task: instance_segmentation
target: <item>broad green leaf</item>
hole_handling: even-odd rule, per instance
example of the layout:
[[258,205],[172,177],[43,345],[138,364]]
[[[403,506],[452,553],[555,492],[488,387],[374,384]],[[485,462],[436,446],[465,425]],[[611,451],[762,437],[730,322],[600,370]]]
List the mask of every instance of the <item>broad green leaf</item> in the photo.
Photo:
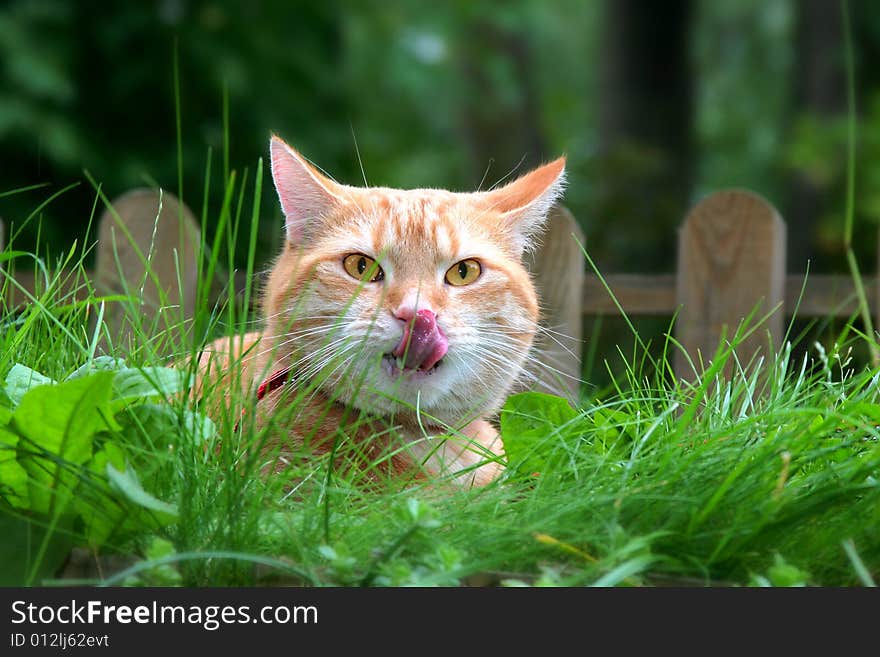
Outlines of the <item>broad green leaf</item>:
[[8,417],[4,416],[6,412],[14,407],[13,401],[4,388],[0,388],[0,423],[4,424],[8,421]]
[[172,436],[176,436],[179,430],[179,420],[174,408],[168,403],[150,403],[139,404],[128,408],[118,416],[123,432],[129,443],[139,444],[145,437],[152,446],[160,445],[164,446]]
[[55,383],[54,380],[24,365],[17,363],[11,369],[6,378],[4,388],[5,392],[15,406],[19,404],[26,393],[30,390],[36,387]]
[[[113,374],[108,372],[98,372],[92,375],[53,385],[38,386],[25,393],[13,415],[13,425],[25,441],[21,443],[29,455],[20,462],[29,475],[29,489],[32,510],[46,513],[52,506],[52,494],[64,495],[54,503],[56,509],[65,508],[70,501],[68,495],[78,482],[74,466],[80,465],[91,459],[93,437],[99,431],[117,427],[108,410]],[[39,455],[40,449],[49,452],[48,456]]]
[[636,439],[634,424],[631,417],[626,413],[618,409],[606,408],[594,408],[589,411],[588,420],[593,425],[591,432],[593,439],[593,445],[599,453],[605,453],[621,442],[627,443]]
[[[0,449],[5,448],[9,450],[13,457],[15,456],[15,449],[19,441],[19,436],[3,427],[0,427]],[[3,452],[0,452],[1,456]]]
[[140,369],[132,368],[126,368],[117,372],[113,384],[113,401],[127,403],[159,396],[170,397],[184,390],[187,379],[186,373],[172,368],[162,367],[148,367]]
[[128,467],[123,471],[117,470],[112,463],[107,462],[106,473],[111,483],[119,490],[132,502],[146,509],[173,517],[177,517],[177,507],[156,498],[144,490],[134,470]]
[[[76,508],[84,523],[84,533],[88,544],[97,547],[105,544],[110,536],[132,518],[129,507],[109,501],[99,501],[101,496],[93,496],[88,499],[79,494],[75,500]],[[89,469],[98,476],[92,481],[92,486],[97,486],[99,491],[109,496],[118,497],[118,493],[110,487],[106,472],[108,463],[123,471],[126,466],[125,454],[120,447],[113,442],[107,440],[101,449],[97,451],[88,465]]]
[[98,356],[89,362],[85,363],[67,377],[67,380],[70,380],[83,377],[98,371],[117,371],[125,369],[125,360],[109,356]]
[[207,440],[216,435],[216,426],[206,415],[185,409],[181,415],[179,410],[167,403],[145,403],[135,406],[129,407],[127,413],[120,415],[120,421],[123,426],[123,431],[133,442],[145,437],[152,446],[165,446],[170,443],[177,442],[183,437],[198,444]]
[[16,446],[19,440],[18,436],[3,428],[0,428],[0,500],[4,500],[13,507],[25,509],[29,508],[30,500],[28,491],[27,474],[17,460]]
[[96,453],[92,463],[92,468],[95,473],[104,475],[107,463],[113,464],[117,469],[122,470],[126,467],[126,462],[125,453],[116,443],[108,441],[104,445],[101,450]]
[[91,546],[96,547],[106,544],[111,535],[124,523],[129,516],[129,510],[116,504],[96,504],[77,496],[74,500],[75,507],[83,523],[83,532],[87,544]]
[[33,388],[23,396],[13,415],[13,421],[21,436],[28,439],[37,446],[76,464],[82,464],[92,456],[92,438],[96,432],[114,427],[113,421],[107,411],[113,375],[107,372],[98,372],[92,375],[53,385]]
[[529,473],[541,473],[546,467],[549,458],[559,451],[555,449],[559,440],[581,430],[582,419],[579,413],[573,409],[564,398],[537,392],[525,392],[510,397],[501,412],[501,433],[509,463],[521,471]]

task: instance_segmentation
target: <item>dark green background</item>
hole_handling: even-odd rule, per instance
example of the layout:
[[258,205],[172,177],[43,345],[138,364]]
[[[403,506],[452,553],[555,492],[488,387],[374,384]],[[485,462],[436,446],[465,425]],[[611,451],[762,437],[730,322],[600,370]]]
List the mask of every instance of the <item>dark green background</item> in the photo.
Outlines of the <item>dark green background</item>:
[[[213,174],[206,229],[210,235],[222,200],[224,88],[228,94],[230,167],[251,175],[274,130],[342,182],[362,183],[355,140],[370,184],[472,189],[566,152],[571,183],[565,200],[587,232],[591,254],[604,271],[671,271],[674,267],[676,228],[689,204],[721,187],[744,186],[762,193],[778,206],[789,223],[791,272],[802,272],[809,256],[813,271],[844,271],[842,253],[846,86],[840,5],[832,0],[771,0],[642,2],[637,0],[485,2],[408,2],[167,0],[136,2],[13,0],[0,5],[0,192],[41,182],[50,187],[0,198],[0,218],[15,226],[54,191],[90,172],[111,198],[144,183],[178,192],[173,73],[175,42],[179,51],[184,199],[201,216],[206,158],[213,151]],[[874,267],[876,220],[880,207],[880,97],[877,93],[880,4],[862,0],[852,3],[860,122],[857,197],[857,234],[863,271]],[[57,254],[83,235],[95,194],[89,182],[52,203],[42,214],[41,248]],[[267,183],[260,240],[262,258],[269,256],[280,238],[280,213]],[[24,228],[16,246],[35,249],[37,221]]]

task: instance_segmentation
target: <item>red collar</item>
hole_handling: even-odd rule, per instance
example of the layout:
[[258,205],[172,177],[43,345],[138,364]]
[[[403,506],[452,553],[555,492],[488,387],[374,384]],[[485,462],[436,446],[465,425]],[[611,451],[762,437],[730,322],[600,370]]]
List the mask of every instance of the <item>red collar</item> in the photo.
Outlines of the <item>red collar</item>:
[[258,386],[256,393],[256,398],[258,402],[269,393],[282,386],[286,383],[291,369],[287,367],[274,372]]
[[[258,402],[268,394],[284,385],[288,380],[291,368],[287,367],[274,372],[258,386],[256,393],[256,399]],[[241,419],[246,415],[246,408],[243,408],[239,418],[234,427],[234,431],[238,431]]]

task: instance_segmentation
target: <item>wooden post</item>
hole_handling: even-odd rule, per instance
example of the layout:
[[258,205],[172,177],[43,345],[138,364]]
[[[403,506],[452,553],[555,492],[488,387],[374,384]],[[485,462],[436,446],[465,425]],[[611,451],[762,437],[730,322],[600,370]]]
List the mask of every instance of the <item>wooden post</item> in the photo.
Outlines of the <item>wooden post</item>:
[[[757,307],[755,322],[775,307],[777,312],[738,346],[736,354],[743,367],[758,353],[766,355],[768,330],[774,345],[778,347],[783,335],[785,282],[786,232],[785,224],[774,208],[760,196],[740,189],[714,193],[695,206],[686,217],[679,236],[677,299],[681,309],[675,328],[677,338],[685,348],[695,367],[699,370],[701,359],[705,368],[717,349],[722,334],[730,341],[743,320]],[[675,367],[677,376],[692,380],[697,374],[680,351],[676,354]],[[730,359],[724,373],[729,376],[734,362]]]
[[[137,299],[139,312],[151,318],[157,313],[168,313],[168,324],[174,324],[181,319],[191,317],[194,312],[197,282],[197,257],[200,238],[199,227],[191,211],[172,194],[149,189],[135,189],[121,196],[112,203],[113,211],[107,208],[100,219],[94,278],[96,289],[99,295],[126,294]],[[105,306],[105,320],[114,339],[126,333],[126,307],[131,308],[130,304],[111,303]]]
[[582,329],[583,315],[581,307],[585,276],[584,257],[579,244],[584,242],[584,235],[571,213],[564,207],[557,205],[550,212],[541,247],[531,255],[528,265],[534,276],[542,311],[542,324],[550,333],[541,333],[536,345],[536,358],[543,364],[528,368],[540,381],[534,388],[579,399],[579,386],[581,374]]

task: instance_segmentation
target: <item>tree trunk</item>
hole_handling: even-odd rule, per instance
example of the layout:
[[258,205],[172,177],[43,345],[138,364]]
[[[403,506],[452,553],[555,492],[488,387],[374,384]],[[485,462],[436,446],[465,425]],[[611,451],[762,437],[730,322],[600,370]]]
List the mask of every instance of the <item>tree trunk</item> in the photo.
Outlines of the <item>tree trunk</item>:
[[[839,4],[822,0],[802,0],[794,5],[797,9],[796,21],[794,111],[799,114],[808,113],[824,117],[840,116],[846,110],[846,94],[841,9]],[[793,273],[804,273],[807,260],[816,259],[815,238],[819,218],[828,208],[828,192],[820,189],[803,174],[794,174],[790,180],[786,214],[789,224],[789,267]],[[815,270],[815,262],[810,269]]]
[[690,64],[690,33],[692,6],[691,0],[650,3],[634,0],[606,0],[604,4],[604,29],[602,49],[599,125],[600,160],[597,169],[599,193],[598,224],[609,224],[608,233],[601,232],[591,244],[609,252],[599,254],[604,263],[614,268],[670,269],[674,266],[675,228],[689,205],[692,180],[692,74]]

